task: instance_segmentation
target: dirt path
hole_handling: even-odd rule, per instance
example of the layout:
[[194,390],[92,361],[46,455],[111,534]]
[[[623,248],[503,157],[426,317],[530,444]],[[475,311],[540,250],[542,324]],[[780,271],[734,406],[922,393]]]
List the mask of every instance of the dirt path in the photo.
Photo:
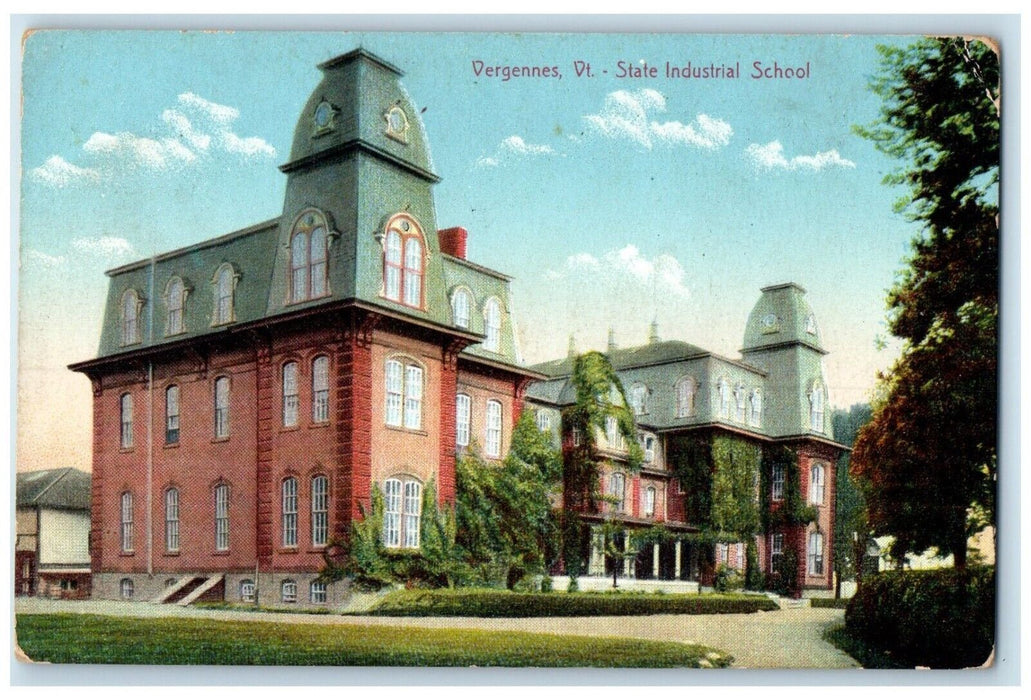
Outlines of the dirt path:
[[856,661],[822,639],[822,631],[843,621],[843,610],[800,608],[750,614],[708,615],[673,615],[567,618],[397,618],[279,613],[258,613],[182,608],[175,606],[115,601],[54,601],[32,598],[18,598],[15,604],[15,613],[50,613],[61,612],[142,617],[182,617],[332,625],[361,624],[399,627],[474,628],[598,636],[612,636],[701,643],[726,651],[735,657],[735,668],[858,668]]

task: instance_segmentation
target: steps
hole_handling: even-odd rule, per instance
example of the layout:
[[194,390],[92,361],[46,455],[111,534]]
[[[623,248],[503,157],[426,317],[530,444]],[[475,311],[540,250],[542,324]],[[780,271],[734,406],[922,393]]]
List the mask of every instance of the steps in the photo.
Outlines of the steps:
[[222,583],[225,575],[220,574],[209,576],[185,576],[178,579],[175,584],[165,589],[150,602],[158,604],[176,604],[182,606],[186,606],[196,601],[214,588]]

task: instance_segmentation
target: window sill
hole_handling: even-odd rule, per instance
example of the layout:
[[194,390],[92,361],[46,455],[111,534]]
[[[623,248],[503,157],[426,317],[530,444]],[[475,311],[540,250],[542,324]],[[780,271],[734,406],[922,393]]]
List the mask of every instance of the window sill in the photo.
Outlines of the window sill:
[[134,550],[130,550],[126,551],[124,550],[119,552],[118,556],[123,557],[133,557],[135,556],[135,552]]
[[324,554],[326,550],[326,546],[316,546],[307,550],[306,549],[306,553],[311,554]]
[[134,452],[134,447],[120,447],[119,449],[119,453],[130,453]]
[[296,546],[290,546],[288,547],[283,547],[277,548],[276,553],[279,554],[295,554],[299,553],[299,548]]
[[230,441],[229,435],[224,437],[218,437],[212,438],[211,443],[214,444],[222,443],[226,443]]
[[420,428],[418,429],[408,428],[386,424],[385,428],[392,431],[422,436],[428,436],[428,432]]
[[230,550],[226,549],[228,550],[216,550],[211,554],[214,556],[224,557],[230,555]]
[[330,427],[331,423],[328,421],[321,421],[317,422],[310,423],[307,427],[309,429],[324,429]]
[[300,430],[300,425],[282,426],[280,427],[279,432],[292,432]]
[[176,449],[180,447],[180,442],[168,443],[167,442],[163,445],[163,449]]
[[179,557],[181,554],[181,552],[177,550],[175,551],[167,551],[163,553],[163,556],[168,557]]

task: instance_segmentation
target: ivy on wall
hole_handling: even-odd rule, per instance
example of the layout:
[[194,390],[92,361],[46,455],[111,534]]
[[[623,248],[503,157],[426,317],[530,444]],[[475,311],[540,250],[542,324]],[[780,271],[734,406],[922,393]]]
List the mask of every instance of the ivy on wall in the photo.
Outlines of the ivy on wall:
[[[797,453],[790,448],[782,445],[775,445],[767,448],[764,452],[762,462],[762,480],[760,490],[762,505],[762,530],[767,533],[786,526],[807,524],[816,520],[818,512],[814,506],[807,505],[801,491],[799,462]],[[783,499],[778,509],[772,509],[772,476],[775,466],[783,467],[784,474]]]

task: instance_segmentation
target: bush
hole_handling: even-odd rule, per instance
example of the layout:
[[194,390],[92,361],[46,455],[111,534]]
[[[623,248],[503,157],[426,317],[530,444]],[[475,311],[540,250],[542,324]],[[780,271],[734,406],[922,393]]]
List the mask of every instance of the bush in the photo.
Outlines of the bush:
[[553,579],[549,576],[545,575],[542,579],[541,584],[541,593],[547,593],[552,592],[553,588]]
[[741,590],[744,586],[744,580],[738,571],[720,564],[715,573],[713,587],[716,592],[725,592],[735,590]]
[[850,599],[840,598],[813,598],[809,601],[812,608],[818,608],[846,609]]
[[452,590],[419,590],[397,591],[387,595],[371,610],[364,614],[387,616],[556,617],[573,616],[747,613],[777,609],[776,603],[764,596],[728,595],[656,595],[625,592],[616,595],[603,593],[553,594],[524,594],[498,590],[472,589]]
[[994,646],[995,610],[995,573],[993,567],[971,567],[964,570],[950,569],[923,571],[883,572],[865,577],[859,589],[848,605],[845,615],[846,629],[852,635],[870,645],[882,649],[898,662],[907,666],[926,666],[934,668],[960,668],[982,665],[989,657]]

